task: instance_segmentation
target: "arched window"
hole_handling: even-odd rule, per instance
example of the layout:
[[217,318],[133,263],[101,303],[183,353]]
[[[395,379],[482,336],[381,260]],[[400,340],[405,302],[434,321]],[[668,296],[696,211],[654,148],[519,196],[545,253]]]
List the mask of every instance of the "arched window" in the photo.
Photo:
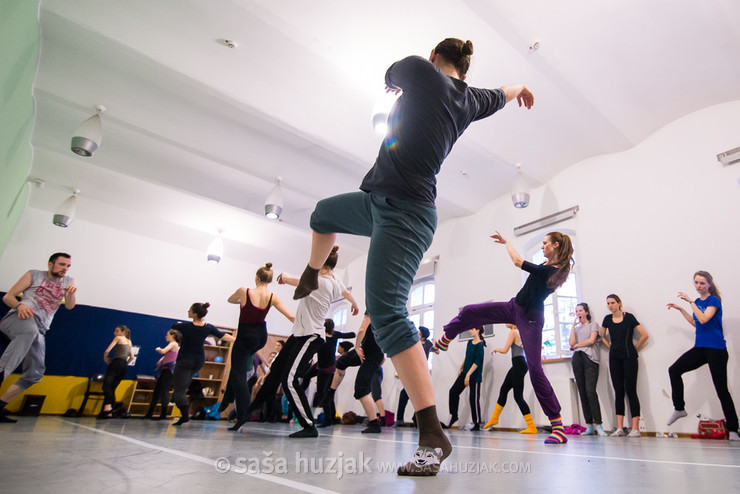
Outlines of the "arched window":
[[349,310],[347,303],[343,302],[332,306],[330,311],[332,320],[334,321],[335,326],[335,330],[344,331],[347,323],[347,319]]

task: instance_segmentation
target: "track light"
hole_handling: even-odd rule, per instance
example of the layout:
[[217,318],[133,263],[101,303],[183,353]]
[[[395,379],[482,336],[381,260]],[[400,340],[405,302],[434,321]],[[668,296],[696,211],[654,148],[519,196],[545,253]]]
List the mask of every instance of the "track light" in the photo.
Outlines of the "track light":
[[84,157],[91,157],[101,143],[102,137],[102,120],[99,114],[105,111],[104,105],[97,105],[93,108],[96,114],[87,119],[76,129],[71,141],[71,150],[75,153]]
[[282,178],[278,176],[277,183],[267,197],[265,204],[265,216],[270,219],[278,219],[282,213],[283,207],[283,195],[280,183]]
[[218,234],[213,240],[210,244],[207,250],[207,263],[217,264],[220,262],[223,256],[224,248],[223,240],[221,234],[221,229]]
[[379,134],[386,135],[388,126],[387,121],[392,108],[399,96],[394,91],[382,93],[376,100],[373,106],[372,117],[372,121],[373,129]]
[[530,195],[521,170],[521,163],[516,163],[517,173],[514,182],[513,191],[511,197],[514,207],[520,209],[526,208],[529,204],[530,200]]
[[72,196],[63,201],[53,216],[53,224],[57,226],[65,228],[68,227],[74,218],[76,210],[77,194],[79,193],[79,189],[75,189]]

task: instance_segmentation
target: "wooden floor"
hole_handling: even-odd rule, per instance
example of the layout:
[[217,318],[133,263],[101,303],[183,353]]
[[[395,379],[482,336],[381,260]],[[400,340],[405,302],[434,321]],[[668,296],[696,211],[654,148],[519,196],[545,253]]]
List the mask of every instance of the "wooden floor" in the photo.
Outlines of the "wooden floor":
[[132,419],[103,420],[44,416],[38,418],[20,417],[17,424],[0,424],[0,488],[3,493],[135,493],[248,492],[373,493],[378,494],[464,492],[633,493],[735,493],[740,485],[740,443],[725,441],[646,437],[626,438],[572,437],[566,445],[544,445],[545,434],[529,436],[511,432],[487,432],[451,431],[450,436],[455,448],[442,473],[433,478],[404,478],[395,475],[395,464],[408,461],[418,439],[414,429],[386,429],[380,434],[360,434],[361,426],[336,426],[315,439],[288,439],[287,434],[295,429],[295,425],[249,423],[241,433],[228,432],[228,422],[192,421],[179,429],[167,423]]

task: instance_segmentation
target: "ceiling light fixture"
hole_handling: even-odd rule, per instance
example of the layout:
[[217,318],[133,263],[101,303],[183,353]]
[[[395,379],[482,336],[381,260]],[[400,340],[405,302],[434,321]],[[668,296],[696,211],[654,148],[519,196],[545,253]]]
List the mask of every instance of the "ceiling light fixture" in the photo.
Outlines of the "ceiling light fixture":
[[210,244],[207,250],[207,262],[213,264],[219,264],[223,256],[224,250],[224,245],[222,235],[222,230],[219,229],[218,234],[213,240]]
[[53,224],[57,226],[65,228],[68,227],[74,218],[76,210],[77,196],[80,192],[79,189],[74,189],[72,196],[63,201],[53,216]]
[[516,164],[517,171],[513,187],[513,191],[511,197],[514,207],[520,209],[526,208],[529,204],[530,200],[530,196],[529,191],[521,171],[521,162]]
[[399,95],[392,91],[382,93],[376,100],[373,106],[372,115],[372,122],[374,130],[379,134],[384,135],[387,133],[388,126],[387,121],[391,110]]
[[102,137],[102,120],[100,115],[106,108],[102,105],[96,105],[94,108],[95,114],[84,121],[74,132],[71,142],[71,150],[75,153],[84,157],[91,157],[101,143]]
[[270,219],[278,219],[282,213],[284,201],[282,189],[280,183],[282,179],[281,177],[277,177],[277,183],[267,197],[265,204],[265,216]]

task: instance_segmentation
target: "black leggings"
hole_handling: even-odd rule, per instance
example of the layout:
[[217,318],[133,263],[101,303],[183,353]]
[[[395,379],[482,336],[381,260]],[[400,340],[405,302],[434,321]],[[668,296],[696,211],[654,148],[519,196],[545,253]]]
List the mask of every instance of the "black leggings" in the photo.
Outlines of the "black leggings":
[[621,416],[625,416],[625,392],[629,401],[631,418],[640,417],[640,405],[636,390],[638,373],[638,358],[615,358],[610,356],[609,361],[610,366],[611,378],[615,393],[615,405],[616,415]]
[[249,364],[253,362],[254,354],[266,345],[267,339],[266,326],[264,322],[256,324],[239,324],[237,337],[233,344],[231,359],[231,368],[227,384],[232,390],[236,407],[238,421],[246,421],[251,400],[251,395],[247,378]]
[[194,376],[202,367],[204,362],[200,360],[186,358],[178,359],[175,366],[173,377],[173,400],[180,411],[182,417],[186,419],[189,418],[189,402],[187,396],[187,392]]
[[[453,384],[449,391],[449,404],[450,414],[454,417],[458,416],[459,399],[460,395],[466,387],[464,383],[465,379],[465,374],[461,373]],[[480,421],[480,392],[481,382],[475,382],[471,380],[468,387],[470,388],[469,396],[469,400],[473,424],[479,425]]]
[[530,409],[523,396],[524,384],[524,379],[528,371],[528,369],[525,357],[520,356],[512,358],[512,366],[508,372],[501,386],[497,404],[504,408],[509,391],[513,389],[514,393],[514,398],[523,416],[531,413]]
[[173,380],[173,364],[169,364],[169,366],[162,368],[155,384],[149,410],[147,415],[152,415],[158,402],[161,406],[161,416],[166,417],[170,400],[169,395]]
[[396,417],[396,422],[403,422],[406,407],[410,398],[404,387],[401,391],[399,396],[399,400]]
[[[302,378],[302,386],[305,394],[309,388],[311,379],[315,377],[317,378],[315,395],[312,401],[312,407],[320,407],[324,397],[331,384],[336,366],[334,365],[325,369],[319,369],[318,364],[315,363],[311,365]],[[328,370],[332,372],[327,372]]]
[[372,377],[371,382],[371,393],[373,401],[376,402],[382,399],[382,387],[383,373],[382,366],[378,366],[377,370],[375,372]]
[[125,376],[127,371],[127,359],[119,358],[114,358],[108,366],[105,374],[102,386],[104,397],[103,405],[112,405],[115,401],[115,393],[116,389]]
[[726,349],[718,349],[694,347],[683,354],[669,369],[669,373],[672,390],[672,398],[675,410],[685,410],[684,393],[682,374],[696,369],[708,363],[713,383],[724,413],[729,431],[738,431],[738,418],[734,404],[728,388],[727,379],[727,373],[728,353]]

